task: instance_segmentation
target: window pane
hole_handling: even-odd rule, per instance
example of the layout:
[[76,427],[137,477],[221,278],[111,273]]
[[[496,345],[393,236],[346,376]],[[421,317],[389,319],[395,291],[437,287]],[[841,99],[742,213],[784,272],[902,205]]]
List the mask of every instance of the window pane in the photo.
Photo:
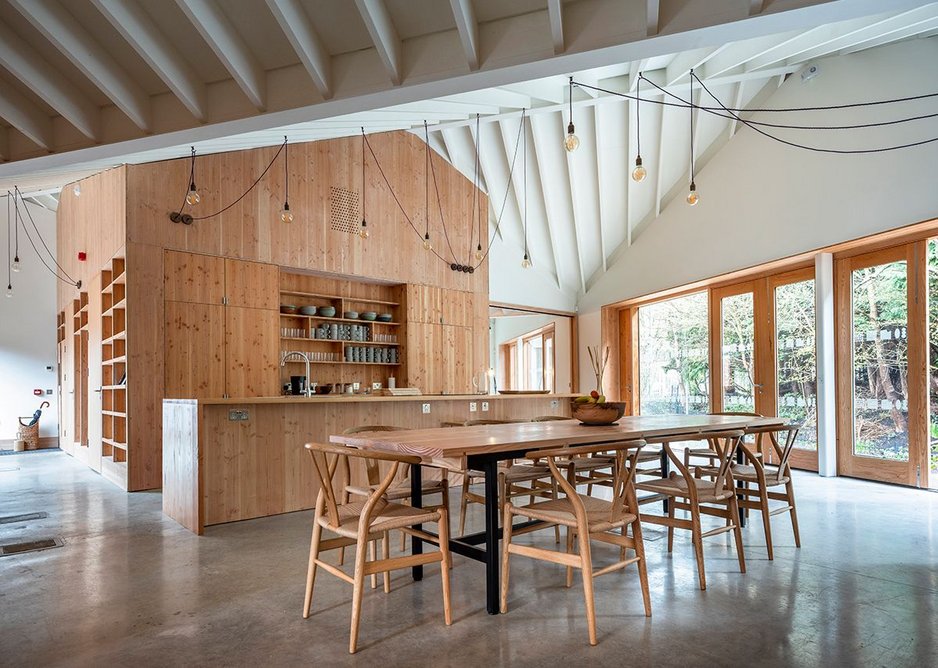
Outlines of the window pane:
[[744,293],[722,299],[722,342],[721,357],[722,363],[723,411],[754,412],[755,407],[753,374],[754,350],[754,336],[753,297],[752,293]]
[[852,271],[854,404],[854,454],[863,456],[908,461],[907,342],[907,281],[906,262],[901,261]]
[[544,351],[545,371],[544,375],[545,381],[545,385],[542,389],[547,389],[556,392],[554,374],[554,352],[553,347],[554,339],[553,335],[545,337],[544,344]]
[[708,309],[706,293],[697,293],[639,308],[640,408],[641,414],[688,413],[709,413]]
[[542,362],[543,346],[543,336],[537,336],[525,342],[526,366],[526,376],[527,380],[524,389],[529,390],[543,390],[543,366]]
[[803,424],[794,447],[817,450],[817,382],[815,336],[815,286],[814,279],[778,286],[775,291],[777,395],[778,415]]

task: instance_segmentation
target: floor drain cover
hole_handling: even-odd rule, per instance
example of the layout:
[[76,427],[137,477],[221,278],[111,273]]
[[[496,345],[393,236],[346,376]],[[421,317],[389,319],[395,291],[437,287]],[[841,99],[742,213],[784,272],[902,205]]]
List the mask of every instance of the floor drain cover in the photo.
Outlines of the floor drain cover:
[[7,516],[0,516],[0,524],[6,524],[48,518],[48,513],[44,512],[37,512],[33,513]]
[[60,547],[64,544],[60,538],[43,538],[43,539],[9,544],[0,546],[0,556],[5,556]]

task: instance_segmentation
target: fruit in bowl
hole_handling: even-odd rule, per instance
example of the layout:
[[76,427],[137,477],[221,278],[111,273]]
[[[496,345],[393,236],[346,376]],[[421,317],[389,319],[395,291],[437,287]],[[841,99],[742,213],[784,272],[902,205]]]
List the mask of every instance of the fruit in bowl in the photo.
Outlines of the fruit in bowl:
[[571,407],[572,417],[587,425],[609,425],[615,423],[625,413],[625,402],[607,402],[604,396],[594,389],[589,395],[577,397],[572,402]]

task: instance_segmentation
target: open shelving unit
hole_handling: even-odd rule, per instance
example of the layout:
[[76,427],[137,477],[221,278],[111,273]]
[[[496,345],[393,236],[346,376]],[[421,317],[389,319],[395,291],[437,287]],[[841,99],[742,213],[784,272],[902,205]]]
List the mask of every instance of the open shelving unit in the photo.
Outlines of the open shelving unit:
[[[335,316],[312,315],[280,313],[280,355],[288,351],[301,351],[315,356],[311,361],[318,371],[310,380],[323,384],[342,382],[360,382],[362,390],[370,388],[372,383],[379,382],[386,387],[387,381],[403,363],[402,299],[404,287],[400,285],[368,283],[357,281],[338,281],[321,277],[282,272],[281,277],[280,305],[327,307],[335,308]],[[322,330],[336,325],[341,330],[350,326],[361,328],[362,338],[330,335]],[[348,311],[390,314],[390,321],[368,320],[342,317]],[[281,380],[285,382],[305,366],[302,361],[288,361]],[[371,348],[374,361],[351,360],[355,347]]]
[[74,432],[74,444],[79,447],[88,447],[88,418],[89,381],[88,374],[89,330],[89,313],[90,309],[88,292],[82,291],[72,304],[73,332],[73,347],[74,413],[75,417]]
[[127,330],[126,307],[125,258],[115,257],[102,270],[101,318],[102,362],[101,409],[102,423],[102,467],[103,471],[118,478],[126,487],[127,475],[127,421],[126,334]]

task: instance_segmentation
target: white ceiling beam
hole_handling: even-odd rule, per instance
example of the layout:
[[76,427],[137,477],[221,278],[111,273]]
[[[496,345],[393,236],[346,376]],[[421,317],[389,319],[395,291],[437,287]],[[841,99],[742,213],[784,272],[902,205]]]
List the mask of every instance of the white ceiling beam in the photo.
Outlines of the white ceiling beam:
[[459,37],[466,55],[466,59],[470,70],[478,70],[480,66],[480,60],[478,26],[471,0],[450,0],[451,5]]
[[561,0],[548,0],[548,15],[554,52],[556,56],[565,52],[565,44],[563,24],[563,10]]
[[[505,122],[495,124],[494,129],[500,140],[499,144],[504,160],[506,177],[512,192],[512,198],[515,203],[518,216],[518,228],[519,238],[523,238],[524,228],[523,191],[521,185],[523,177],[522,167],[524,159],[521,146],[517,145],[517,152],[515,152],[515,145],[519,136],[517,130],[520,124],[520,119],[511,119]],[[512,160],[514,156],[514,169],[512,172]],[[480,128],[480,131],[484,132],[484,128]]]
[[[25,136],[44,149],[49,150],[53,147],[53,132],[51,120],[37,107],[23,95],[11,86],[3,86],[0,90],[0,118],[4,119]],[[4,159],[8,161],[11,157],[8,148],[3,153]]]
[[884,38],[891,34],[908,29],[917,25],[926,24],[938,17],[938,5],[930,4],[879,21],[812,49],[798,53],[799,62],[804,62],[859,45],[871,40]]
[[503,108],[513,108],[519,110],[523,108],[531,109],[532,101],[531,96],[501,88],[492,88],[447,96],[439,99],[445,101],[449,101],[468,104],[475,106],[482,105]]
[[250,49],[215,0],[175,0],[179,6],[228,71],[252,104],[260,111],[266,111],[266,74]]
[[646,35],[650,37],[657,35],[659,31],[660,9],[660,0],[646,0]]
[[749,16],[755,16],[759,14],[763,11],[764,5],[764,0],[749,0]]
[[265,0],[270,10],[324,99],[331,99],[334,93],[332,88],[331,59],[318,33],[298,0]]
[[668,139],[665,129],[665,121],[670,108],[659,106],[659,130],[657,138],[657,146],[655,168],[656,179],[654,205],[653,211],[655,220],[660,215],[662,199],[663,175],[664,171],[663,167],[665,152],[665,144]]
[[633,64],[628,75],[628,84],[627,89],[629,93],[633,93],[638,89],[639,76],[643,74],[645,69],[648,65],[650,59],[642,59]]
[[0,126],[0,162],[6,161],[10,159],[9,142],[9,133],[8,128]]
[[602,180],[605,172],[602,157],[601,125],[599,107],[595,105],[592,110],[594,123],[594,129],[596,173],[596,190],[595,195],[599,214],[598,221],[598,228],[603,272],[607,271],[607,264],[606,247],[604,229],[604,214]]
[[581,235],[581,228],[582,222],[578,221],[578,207],[577,203],[581,195],[578,191],[573,165],[574,157],[573,153],[565,151],[565,159],[566,173],[571,205],[571,222],[574,229],[576,244],[576,255],[580,281],[579,288],[584,294],[586,291],[586,279],[585,275]]
[[[429,141],[431,148],[447,161],[455,166],[455,162],[450,155],[442,135],[441,131],[436,131],[429,134]],[[416,129],[411,132],[418,136],[422,136]]]
[[677,54],[675,58],[665,67],[665,76],[664,80],[666,86],[672,86],[679,82],[689,75],[691,69],[697,70],[707,62],[730,45],[722,45],[717,47],[707,47]]
[[160,78],[197,120],[205,122],[208,118],[205,85],[168,39],[160,30],[139,4],[131,0],[92,0],[97,9],[111,24]]
[[769,51],[784,45],[801,36],[804,31],[793,31],[779,35],[770,35],[748,40],[734,44],[723,50],[703,65],[697,74],[702,79],[710,79],[721,75],[743,65]]
[[920,23],[901,30],[895,31],[883,36],[877,38],[873,38],[860,44],[856,44],[844,49],[838,51],[838,55],[846,55],[858,51],[871,48],[914,37],[926,37],[938,27],[938,20],[933,20],[928,22]]
[[555,227],[558,223],[555,219],[546,196],[547,190],[550,187],[545,173],[550,169],[549,161],[547,169],[541,167],[544,157],[538,152],[538,140],[532,123],[530,124],[529,145],[529,161],[535,177],[540,185],[541,196],[545,215],[545,222],[548,234],[548,238],[554,265],[554,274],[558,289],[563,289],[561,274],[561,261],[558,251],[558,242]]
[[40,56],[39,52],[0,21],[0,64],[43,100],[83,134],[90,139],[97,140],[99,133],[100,109],[84,96],[75,85],[65,78]]
[[65,7],[53,0],[9,0],[14,7],[47,39],[105,94],[137,127],[147,133],[151,127],[150,98],[146,93],[95,38],[85,29]]
[[[737,109],[741,109],[746,82],[742,82],[735,83],[735,88],[732,108]],[[728,129],[728,138],[732,138],[736,133],[738,125],[737,114],[729,120]]]
[[402,44],[383,0],[355,0],[356,5],[371,38],[377,52],[393,84],[398,87],[403,81],[402,66]]

